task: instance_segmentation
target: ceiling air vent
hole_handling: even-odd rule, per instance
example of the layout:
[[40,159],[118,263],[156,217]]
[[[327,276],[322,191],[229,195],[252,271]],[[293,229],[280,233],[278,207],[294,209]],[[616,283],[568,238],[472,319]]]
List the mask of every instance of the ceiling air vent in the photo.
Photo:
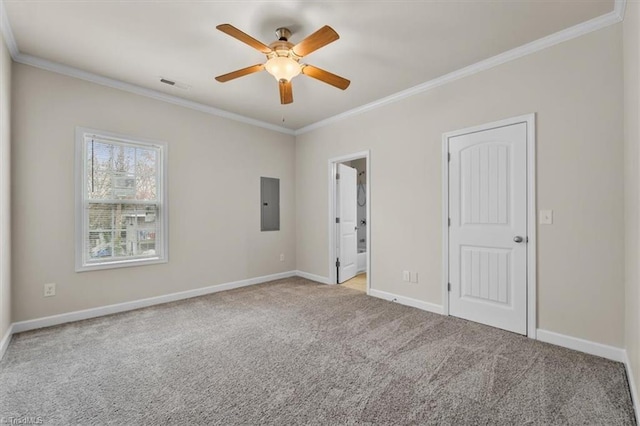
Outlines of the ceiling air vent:
[[174,87],[179,88],[184,90],[188,90],[192,87],[186,84],[166,78],[160,76],[159,78],[158,76],[160,83],[161,83]]

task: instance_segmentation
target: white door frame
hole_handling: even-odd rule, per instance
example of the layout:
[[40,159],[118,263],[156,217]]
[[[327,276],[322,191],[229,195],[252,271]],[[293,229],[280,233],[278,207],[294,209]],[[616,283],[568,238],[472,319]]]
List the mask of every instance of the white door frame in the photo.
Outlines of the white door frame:
[[336,257],[335,218],[337,217],[336,204],[336,174],[337,164],[353,160],[366,158],[366,175],[367,179],[366,190],[366,198],[367,202],[366,209],[367,218],[366,241],[367,256],[366,281],[366,294],[370,294],[371,284],[371,196],[370,198],[371,177],[370,150],[359,152],[329,159],[328,162],[328,186],[329,184],[328,217],[329,265],[329,284],[337,284],[336,267],[335,268]]
[[442,165],[443,197],[442,201],[443,211],[442,218],[443,252],[443,279],[442,283],[443,305],[443,315],[449,315],[449,293],[448,289],[449,277],[449,191],[449,138],[520,123],[526,123],[527,129],[527,232],[528,239],[527,250],[527,337],[536,339],[537,315],[537,288],[536,273],[537,269],[536,258],[537,247],[536,206],[536,166],[535,155],[536,151],[535,124],[535,113],[532,113],[455,131],[444,133],[442,137]]

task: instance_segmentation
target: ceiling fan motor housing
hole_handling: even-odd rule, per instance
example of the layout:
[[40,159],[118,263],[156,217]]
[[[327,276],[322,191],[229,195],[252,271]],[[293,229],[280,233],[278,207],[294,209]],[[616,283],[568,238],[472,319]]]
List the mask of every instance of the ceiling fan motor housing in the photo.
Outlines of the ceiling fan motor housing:
[[289,56],[289,52],[293,53],[291,49],[294,45],[287,41],[275,41],[268,46],[273,50],[265,56],[269,57],[280,56]]
[[279,27],[281,28],[276,29],[276,35],[279,41],[287,41],[291,37],[292,33],[289,29],[284,27]]
[[278,56],[279,57],[289,57],[297,61],[302,57],[295,54],[292,49],[295,46],[290,42],[288,41],[292,33],[289,29],[282,27],[275,30],[275,32],[278,39],[269,45],[269,48],[272,49],[272,52],[266,55],[268,59]]

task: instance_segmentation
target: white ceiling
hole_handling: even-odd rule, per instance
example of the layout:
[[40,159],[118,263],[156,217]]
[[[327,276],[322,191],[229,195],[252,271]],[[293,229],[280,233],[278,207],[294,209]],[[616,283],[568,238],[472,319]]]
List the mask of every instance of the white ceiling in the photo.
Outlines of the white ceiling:
[[[291,129],[297,129],[411,87],[553,33],[612,11],[614,0],[564,1],[533,0],[489,1],[286,1],[91,1],[27,1],[5,0],[7,15],[20,52],[162,92]],[[339,40],[311,54],[302,61],[351,79],[351,86],[344,92],[303,75],[293,79],[294,104],[280,106],[277,82],[265,71],[225,83],[215,82],[214,76],[266,61],[260,53],[215,29],[220,23],[229,23],[267,44],[275,40],[274,30],[281,25],[293,30],[291,41],[295,43],[324,25],[331,25],[341,36]],[[187,84],[191,88],[184,90],[159,83],[159,76]]]

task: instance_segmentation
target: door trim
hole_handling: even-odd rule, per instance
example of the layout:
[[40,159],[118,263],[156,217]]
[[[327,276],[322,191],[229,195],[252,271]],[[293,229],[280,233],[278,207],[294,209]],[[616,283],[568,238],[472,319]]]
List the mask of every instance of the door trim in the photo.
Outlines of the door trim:
[[448,158],[450,138],[463,135],[526,122],[527,130],[527,233],[528,238],[527,253],[527,337],[536,339],[537,315],[537,263],[536,255],[537,251],[536,196],[536,150],[535,113],[531,113],[455,131],[443,133],[442,138],[442,224],[443,250],[442,297],[443,315],[450,315],[448,287],[449,279],[449,227],[448,223],[449,213],[449,162]]
[[336,169],[338,163],[364,158],[366,159],[367,177],[366,193],[367,207],[366,205],[367,223],[366,237],[367,259],[367,265],[366,272],[367,276],[366,285],[366,294],[369,295],[372,281],[371,272],[371,195],[371,173],[370,150],[366,150],[338,157],[335,157],[328,160],[328,229],[329,255],[329,284],[337,284],[337,279],[335,267],[336,252],[335,249],[336,241],[335,236],[336,198]]

